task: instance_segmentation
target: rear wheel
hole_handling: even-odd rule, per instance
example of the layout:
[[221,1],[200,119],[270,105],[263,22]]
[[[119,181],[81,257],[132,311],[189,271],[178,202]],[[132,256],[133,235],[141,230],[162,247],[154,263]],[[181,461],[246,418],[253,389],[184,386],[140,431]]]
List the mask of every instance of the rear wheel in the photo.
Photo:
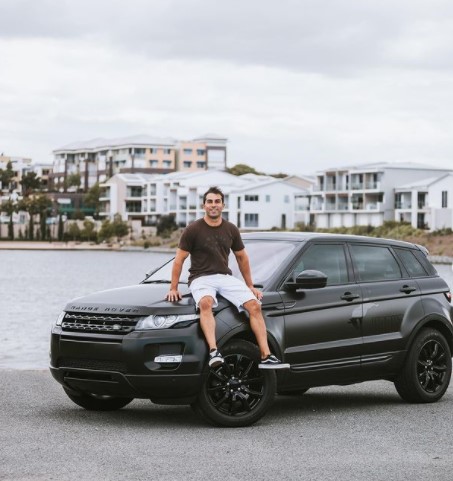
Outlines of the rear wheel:
[[395,386],[399,394],[405,401],[413,403],[423,403],[436,402],[443,396],[447,389],[450,381],[452,369],[452,362],[450,348],[444,336],[438,331],[434,329],[423,329],[416,337],[410,349],[404,366],[399,376],[395,381]]
[[116,410],[120,409],[130,403],[134,398],[127,398],[111,396],[93,394],[87,393],[74,394],[65,389],[67,396],[76,404],[88,410],[101,411],[109,411]]
[[197,400],[193,405],[194,409],[212,424],[230,427],[248,426],[259,420],[271,406],[275,396],[276,386],[276,376],[274,370],[259,370],[258,365],[260,358],[258,347],[251,343],[241,340],[236,340],[225,346],[221,351],[225,361],[220,367],[213,369],[206,367],[203,377],[202,387]]

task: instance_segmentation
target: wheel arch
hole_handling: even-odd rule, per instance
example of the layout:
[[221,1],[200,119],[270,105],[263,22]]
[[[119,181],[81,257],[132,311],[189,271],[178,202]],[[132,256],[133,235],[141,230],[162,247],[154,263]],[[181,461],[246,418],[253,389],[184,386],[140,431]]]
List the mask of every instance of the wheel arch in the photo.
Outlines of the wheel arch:
[[425,328],[431,328],[436,330],[440,332],[445,338],[449,346],[451,352],[453,352],[453,327],[450,322],[446,319],[436,315],[429,315],[422,320],[421,320],[411,334],[406,347],[407,352],[414,341],[414,340],[421,330]]
[[[230,332],[220,340],[219,345],[220,349],[224,345],[231,341],[236,340],[244,340],[252,343],[257,345],[256,337],[252,331],[249,327],[245,327],[238,330],[232,331]],[[275,338],[267,330],[267,337],[270,350],[278,357],[281,358],[282,354],[282,350]]]

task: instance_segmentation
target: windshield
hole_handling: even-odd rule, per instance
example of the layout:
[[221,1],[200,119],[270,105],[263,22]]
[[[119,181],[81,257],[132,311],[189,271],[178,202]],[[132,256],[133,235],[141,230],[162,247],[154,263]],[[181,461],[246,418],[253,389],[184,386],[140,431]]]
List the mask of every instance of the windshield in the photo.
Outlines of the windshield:
[[[267,241],[251,240],[249,241],[243,240],[250,260],[252,275],[255,285],[260,286],[264,286],[266,282],[296,247],[297,243],[286,241]],[[153,282],[170,282],[173,263],[172,259],[152,273],[144,282],[148,283]],[[230,253],[229,264],[234,276],[242,279],[234,254]],[[182,272],[180,278],[180,283],[187,283],[189,275],[190,261],[190,256],[184,263]]]

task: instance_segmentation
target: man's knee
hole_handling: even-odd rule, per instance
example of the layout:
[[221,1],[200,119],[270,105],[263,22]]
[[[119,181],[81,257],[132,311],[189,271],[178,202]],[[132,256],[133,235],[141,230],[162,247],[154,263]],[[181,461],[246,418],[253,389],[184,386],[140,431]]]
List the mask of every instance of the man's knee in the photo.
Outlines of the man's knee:
[[253,299],[243,304],[243,306],[247,311],[250,315],[259,314],[261,311],[261,307],[260,303],[256,300],[253,300]]
[[214,299],[210,296],[206,296],[202,298],[201,298],[198,304],[199,308],[201,311],[208,310],[212,310],[212,307],[214,303]]

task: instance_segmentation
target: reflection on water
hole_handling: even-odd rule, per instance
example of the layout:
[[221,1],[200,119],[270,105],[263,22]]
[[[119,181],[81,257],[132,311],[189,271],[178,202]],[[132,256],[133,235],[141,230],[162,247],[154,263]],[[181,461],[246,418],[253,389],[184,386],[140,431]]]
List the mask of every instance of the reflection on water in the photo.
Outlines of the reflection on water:
[[[147,271],[162,264],[170,258],[170,254],[159,254],[147,252],[73,251],[0,251],[0,368],[20,368],[29,369],[48,367],[48,351],[50,327],[66,304],[70,300],[96,291],[140,283]],[[453,289],[453,273],[450,265],[435,265],[438,272]]]
[[46,368],[48,364],[48,353],[50,326],[69,300],[97,291],[139,283],[144,278],[147,271],[161,264],[170,258],[170,254],[160,254],[148,252],[78,251],[5,251],[0,251],[0,368]]

